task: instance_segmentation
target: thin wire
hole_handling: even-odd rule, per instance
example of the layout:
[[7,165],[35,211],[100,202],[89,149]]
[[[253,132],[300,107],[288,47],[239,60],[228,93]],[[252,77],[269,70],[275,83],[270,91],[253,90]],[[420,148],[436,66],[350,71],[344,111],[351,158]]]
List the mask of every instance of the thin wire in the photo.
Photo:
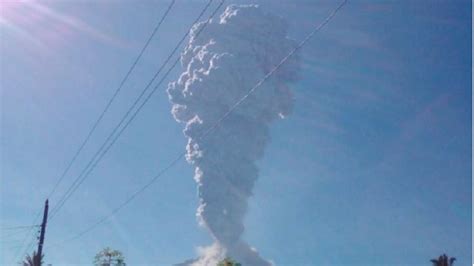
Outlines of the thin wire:
[[33,247],[35,243],[35,240],[38,240],[39,238],[38,234],[40,233],[38,231],[37,233],[31,240],[25,251],[25,254],[27,254],[29,249],[30,251]]
[[1,237],[0,241],[6,238],[8,238],[12,236],[23,234],[24,234],[28,233],[24,230],[20,230],[20,231],[11,232],[10,234],[3,234],[1,235],[2,239]]
[[[309,34],[308,34],[306,38],[286,56],[266,75],[238,101],[234,104],[232,108],[208,130],[201,135],[199,139],[203,138],[210,134],[218,125],[228,117],[233,110],[234,110],[271,76],[277,70],[298,50],[302,47],[310,40],[312,36],[327,24],[348,1],[344,0],[326,19]],[[98,221],[74,236],[52,245],[50,246],[55,246],[63,244],[63,243],[72,241],[81,237],[109,219],[109,218],[113,216],[149,187],[160,177],[175,165],[185,156],[186,152],[183,152],[172,161],[148,182],[112,211],[112,212],[98,220]]]
[[[0,242],[1,241],[6,239],[4,238],[8,238],[12,236],[24,234],[28,233],[29,230],[35,227],[37,227],[40,225],[35,225],[31,226],[21,226],[4,228],[1,229],[6,231],[9,230],[14,231],[6,234],[5,233],[1,234]],[[19,241],[18,239],[17,241]]]
[[[22,254],[25,249],[23,248],[28,238],[28,236],[30,236],[33,229],[32,227],[27,234],[26,234],[21,243],[22,243],[19,247],[17,252],[15,256],[14,257],[14,261],[11,263],[14,264],[15,262]],[[34,223],[39,217],[41,213],[41,210],[39,210],[35,216],[35,217],[33,220]],[[33,238],[32,241],[34,241],[35,236],[33,234]],[[28,248],[28,246],[26,250],[30,249]],[[29,244],[28,244],[29,246],[31,245]]]
[[[117,131],[122,125],[133,109],[135,108],[154,81],[158,76],[177,50],[179,47],[189,34],[189,29],[186,33],[178,43],[172,52],[161,66],[154,76],[149,82],[139,96],[128,110],[119,123],[113,130],[102,145],[94,155],[93,157],[72,184],[66,192],[52,211],[51,219],[54,218],[59,210],[83,182],[92,171],[102,158],[112,146],[117,139],[143,106],[143,103],[136,111],[131,118],[126,124],[119,132],[109,145],[107,146],[108,143]],[[200,19],[212,2],[214,0],[210,0],[201,12],[197,19],[193,23],[190,28]],[[147,97],[145,104],[151,96],[155,90]]]
[[213,125],[209,128],[203,134],[199,139],[201,139],[205,137],[213,131],[214,131],[217,126],[223,121],[244,101],[259,87],[283,65],[290,57],[294,55],[294,53],[303,47],[314,35],[316,33],[328,23],[338,12],[347,2],[349,0],[344,0],[330,15],[309,34],[306,37],[303,41],[302,41],[286,56],[269,72],[252,88],[238,101]]
[[[26,248],[23,253],[20,253],[20,255],[23,254],[23,256],[28,255],[28,251],[32,249],[32,248],[35,243],[35,238],[37,241],[38,237],[39,232],[38,231],[36,235],[33,235],[33,239],[32,237],[31,240]],[[20,259],[22,258],[17,258]]]
[[[161,66],[152,79],[151,79],[142,92],[129,109],[118,124],[108,136],[105,141],[92,158],[63,196],[55,206],[52,211],[51,220],[54,218],[65,203],[84,181],[97,165],[103,157],[113,145],[119,137],[133,120],[141,109],[148,101],[157,89],[169,74],[179,61],[179,57],[174,63],[170,69],[165,74],[158,84],[148,95],[131,116],[128,121],[125,121],[133,110],[139,103],[152,84],[175,53],[187,37],[193,25],[199,21],[212,2],[214,0],[210,0],[193,23],[189,29],[175,47],[172,52]],[[225,2],[222,0],[220,4],[213,14],[214,15],[218,9]],[[198,33],[202,31],[204,27],[202,27]],[[120,130],[120,128],[125,122],[125,124]],[[117,134],[113,135],[119,130]]]
[[[169,13],[174,4],[176,0],[172,0],[168,6],[166,10],[148,38],[141,50],[117,88],[100,115],[93,125],[91,129],[85,139],[82,143],[65,169],[51,191],[48,195],[47,198],[51,197],[57,189],[60,184],[63,180],[77,158],[89,140],[110,107],[126,82],[138,63],[147,48],[156,34],[158,30]],[[36,216],[33,222],[37,220],[41,212],[40,210]],[[21,246],[22,247],[29,235],[26,235]],[[21,252],[21,247],[18,254],[15,258],[19,256]],[[31,229],[29,233],[31,233]]]
[[33,227],[37,227],[40,225],[31,225],[29,226],[20,226],[6,227],[0,229],[2,230],[25,230]]
[[[0,245],[0,249],[4,250],[8,250],[22,248],[23,246],[24,245],[20,245],[10,246]],[[10,263],[13,264],[15,263]]]
[[81,237],[91,231],[102,223],[106,222],[109,218],[113,216],[132,201],[140,194],[153,184],[157,179],[171,168],[177,163],[178,163],[185,154],[186,153],[182,153],[167,166],[160,171],[156,176],[134,193],[130,197],[117,207],[113,211],[96,222],[87,228],[76,235],[67,239],[52,245],[48,246],[49,247],[57,246],[62,244],[66,242],[72,241]]
[[109,100],[104,109],[96,120],[88,134],[74,155],[72,159],[67,166],[49,194],[46,198],[50,198],[54,193],[60,184],[83,149],[102,120],[104,116],[112,104],[126,82],[147,48],[170,11],[176,0],[172,0],[167,9],[154,29],[151,34],[148,38],[135,60],[122,80],[112,96]]

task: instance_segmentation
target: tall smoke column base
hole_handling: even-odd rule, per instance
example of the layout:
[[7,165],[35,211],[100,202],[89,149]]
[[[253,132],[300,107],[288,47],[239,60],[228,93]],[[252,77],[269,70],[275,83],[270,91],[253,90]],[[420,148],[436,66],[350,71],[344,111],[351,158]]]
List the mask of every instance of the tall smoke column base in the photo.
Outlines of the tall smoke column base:
[[200,253],[200,258],[188,260],[182,263],[176,264],[173,266],[215,266],[221,261],[227,257],[230,257],[234,260],[238,262],[242,265],[255,266],[272,266],[273,264],[265,260],[259,256],[257,252],[246,243],[242,242],[237,243],[235,246],[226,249],[218,244],[216,241],[213,245],[206,247],[200,247],[197,252]]

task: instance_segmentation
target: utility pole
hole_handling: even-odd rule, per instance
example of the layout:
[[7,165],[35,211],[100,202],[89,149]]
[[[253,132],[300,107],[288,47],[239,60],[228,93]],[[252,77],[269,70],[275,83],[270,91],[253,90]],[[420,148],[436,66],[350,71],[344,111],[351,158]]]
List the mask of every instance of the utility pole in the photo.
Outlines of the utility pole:
[[37,265],[40,266],[41,266],[41,262],[43,246],[44,242],[45,232],[47,223],[48,211],[48,198],[45,203],[43,218],[41,226],[41,230],[38,247],[37,254],[38,258],[37,259]]

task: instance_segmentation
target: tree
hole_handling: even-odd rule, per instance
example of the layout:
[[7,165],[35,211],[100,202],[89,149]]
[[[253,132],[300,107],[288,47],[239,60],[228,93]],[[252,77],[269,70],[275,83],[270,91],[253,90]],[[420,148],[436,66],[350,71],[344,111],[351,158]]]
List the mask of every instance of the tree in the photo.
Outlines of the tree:
[[35,250],[31,256],[28,254],[25,258],[20,264],[24,266],[40,266],[43,264],[43,260],[44,254],[41,258],[41,260]]
[[94,265],[97,266],[126,266],[126,264],[123,255],[120,251],[116,250],[112,250],[111,248],[107,247],[100,252],[95,256]]
[[433,264],[433,266],[453,266],[453,264],[456,259],[457,258],[452,257],[450,258],[446,255],[444,254],[440,256],[439,257],[438,259],[434,259],[430,260]]
[[219,262],[217,266],[241,266],[241,264],[237,262],[236,262],[230,258],[228,257],[223,260],[224,261]]

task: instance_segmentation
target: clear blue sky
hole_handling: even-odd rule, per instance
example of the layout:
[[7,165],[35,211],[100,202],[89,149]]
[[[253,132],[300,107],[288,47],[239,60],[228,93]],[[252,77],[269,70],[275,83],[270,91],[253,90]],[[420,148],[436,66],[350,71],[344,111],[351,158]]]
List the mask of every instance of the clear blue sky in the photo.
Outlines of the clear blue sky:
[[[471,260],[471,1],[351,1],[303,50],[304,66],[300,82],[294,87],[295,111],[287,119],[275,122],[271,129],[272,140],[260,165],[261,172],[247,218],[245,237],[262,255],[280,265],[430,265],[429,260],[445,252],[458,258],[457,265],[469,265]],[[135,57],[169,2],[165,1],[53,1],[14,3],[7,0],[0,3],[2,117],[1,132],[1,227],[29,225],[50,191]],[[196,246],[212,243],[209,235],[197,226],[195,212],[198,205],[192,167],[182,160],[148,190],[106,223],[78,239],[45,249],[47,263],[55,265],[90,265],[96,252],[107,245],[123,251],[129,265],[170,265],[196,256]],[[185,149],[186,140],[179,125],[172,118],[166,92],[163,86],[48,227],[45,245],[57,243],[79,232],[115,207]],[[178,1],[118,99],[64,182],[50,200],[53,206],[158,67],[204,5],[205,1]],[[299,40],[330,13],[339,1],[289,1],[230,1],[226,3],[259,3],[265,10],[288,18],[290,36]],[[25,234],[6,236],[11,231],[0,231],[0,265],[10,265]],[[175,80],[181,69],[177,69],[168,79]]]

